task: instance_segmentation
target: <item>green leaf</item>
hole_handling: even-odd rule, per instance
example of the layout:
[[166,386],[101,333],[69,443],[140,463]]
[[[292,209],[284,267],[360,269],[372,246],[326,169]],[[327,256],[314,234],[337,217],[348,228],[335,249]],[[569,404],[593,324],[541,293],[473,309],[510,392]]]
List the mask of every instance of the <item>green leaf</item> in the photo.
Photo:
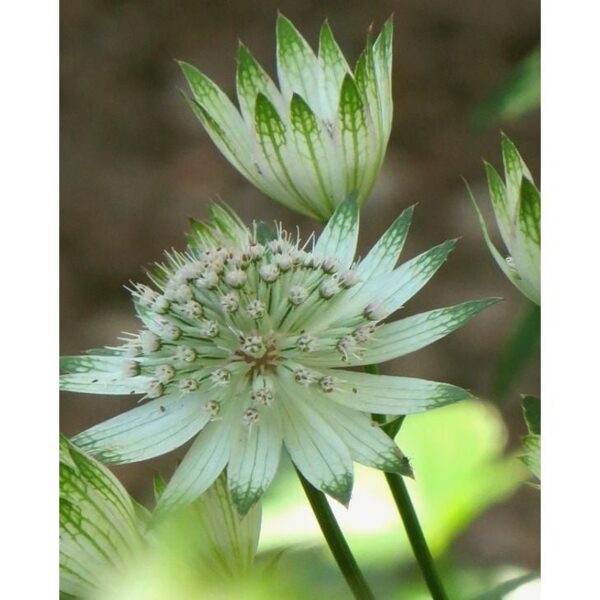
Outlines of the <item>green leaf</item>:
[[523,438],[523,446],[526,452],[519,457],[523,462],[535,476],[539,481],[541,477],[541,416],[540,399],[529,395],[522,395],[522,402],[523,411],[529,434]]
[[342,268],[347,269],[352,263],[356,250],[359,228],[359,211],[355,192],[342,202],[337,208],[319,237],[313,251],[313,255],[323,258],[331,257],[338,260]]
[[165,489],[167,484],[161,474],[157,472],[153,478],[153,487],[154,497],[155,503],[158,503]]
[[525,313],[514,326],[505,348],[501,351],[495,371],[493,388],[495,397],[499,399],[503,398],[512,384],[527,364],[539,350],[540,344],[540,307],[529,303]]
[[535,435],[541,435],[541,406],[540,399],[533,396],[526,395],[522,397],[522,402],[524,417],[528,427],[529,433]]
[[126,491],[120,483],[106,468],[76,448],[65,437],[60,437],[60,588],[63,593],[86,597],[104,587],[107,575],[122,569],[131,557],[139,549],[141,525],[136,515],[134,504]]
[[541,91],[540,49],[536,48],[515,66],[494,90],[486,100],[474,111],[473,118],[475,124],[484,125],[489,125],[502,120],[514,120],[526,114],[540,105]]

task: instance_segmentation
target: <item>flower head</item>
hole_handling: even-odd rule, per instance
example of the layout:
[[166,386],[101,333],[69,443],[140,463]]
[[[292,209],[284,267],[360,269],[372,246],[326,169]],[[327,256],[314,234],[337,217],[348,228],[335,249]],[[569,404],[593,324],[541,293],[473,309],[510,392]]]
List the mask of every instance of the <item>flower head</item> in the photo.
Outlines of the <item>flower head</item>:
[[486,162],[485,166],[490,194],[498,227],[505,245],[510,255],[504,259],[490,239],[484,219],[473,198],[473,203],[477,211],[486,244],[499,266],[511,282],[526,296],[536,304],[540,305],[540,253],[541,237],[540,230],[541,196],[526,165],[515,146],[506,135],[502,135],[502,148],[505,176],[505,183],[493,166]]
[[338,45],[327,22],[321,27],[318,56],[287,18],[280,15],[277,21],[277,60],[278,88],[244,45],[240,44],[238,51],[237,84],[239,111],[225,94],[205,75],[187,63],[180,63],[192,92],[191,106],[213,141],[228,160],[250,181],[267,195],[294,210],[317,219],[326,220],[350,193],[356,191],[360,205],[367,198],[380,169],[391,130],[392,114],[391,81],[392,40],[392,21],[388,20],[374,43],[370,38],[353,71],[349,66]]
[[415,413],[471,396],[456,386],[406,377],[378,376],[344,369],[386,361],[419,349],[455,330],[495,300],[469,302],[386,323],[381,321],[403,306],[435,273],[454,246],[453,240],[440,245],[395,268],[411,219],[412,209],[405,210],[363,260],[354,262],[358,233],[358,208],[354,199],[341,204],[316,242],[303,244],[280,227],[268,236],[264,227],[247,228],[230,209],[215,205],[207,223],[194,223],[186,252],[168,254],[168,261],[151,273],[154,289],[139,284],[132,289],[135,306],[144,327],[121,346],[63,359],[62,389],[101,394],[136,394],[144,404],[76,435],[74,443],[107,463],[135,462],[165,453],[198,436],[161,497],[161,504],[188,501],[203,493],[226,467],[232,498],[243,515],[266,490],[276,472],[282,445],[305,477],[316,487],[347,504],[352,490],[353,460],[383,470],[408,473],[407,461],[392,440],[371,420],[370,413],[393,415]]

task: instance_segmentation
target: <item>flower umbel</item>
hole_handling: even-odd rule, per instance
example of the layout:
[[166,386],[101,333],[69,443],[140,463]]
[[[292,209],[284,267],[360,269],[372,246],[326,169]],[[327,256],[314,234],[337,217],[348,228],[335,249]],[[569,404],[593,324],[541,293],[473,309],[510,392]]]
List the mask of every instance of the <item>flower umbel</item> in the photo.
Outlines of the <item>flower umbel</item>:
[[406,460],[393,441],[371,419],[370,414],[399,415],[415,413],[470,397],[470,393],[453,385],[404,377],[369,375],[344,368],[379,363],[413,352],[452,332],[496,300],[488,299],[430,311],[385,324],[381,321],[403,306],[435,273],[454,246],[454,241],[444,243],[395,268],[412,217],[412,209],[405,210],[363,260],[354,262],[358,233],[358,207],[354,198],[341,204],[316,242],[302,243],[280,227],[269,235],[264,226],[246,227],[231,210],[215,205],[207,223],[194,223],[186,251],[168,253],[168,261],[150,275],[156,289],[137,284],[131,292],[144,329],[126,339],[123,345],[63,359],[61,385],[64,390],[103,394],[139,394],[144,404],[76,435],[72,442],[108,464],[134,462],[169,452],[199,434],[161,497],[161,505],[189,501],[203,493],[226,467],[232,499],[244,515],[265,491],[276,473],[282,444],[297,467],[313,485],[347,505],[351,495],[354,461],[383,470],[409,474]]
[[502,135],[502,148],[505,176],[505,183],[491,164],[485,163],[486,172],[490,194],[498,226],[504,243],[510,254],[505,260],[490,239],[484,219],[473,197],[472,201],[477,211],[484,238],[489,249],[497,263],[508,278],[523,294],[536,304],[540,305],[540,258],[541,236],[540,227],[541,205],[541,196],[526,165],[515,146],[506,135]]
[[278,88],[242,43],[238,48],[237,87],[239,110],[209,78],[188,63],[180,63],[192,93],[191,106],[211,138],[226,158],[252,183],[273,199],[300,213],[321,220],[327,220],[339,204],[355,191],[358,195],[359,205],[363,203],[373,186],[383,160],[391,129],[393,107],[391,93],[392,23],[389,19],[374,42],[369,38],[354,70],[350,69],[326,21],[321,29],[317,56],[289,20],[280,15],[277,21],[277,58]]

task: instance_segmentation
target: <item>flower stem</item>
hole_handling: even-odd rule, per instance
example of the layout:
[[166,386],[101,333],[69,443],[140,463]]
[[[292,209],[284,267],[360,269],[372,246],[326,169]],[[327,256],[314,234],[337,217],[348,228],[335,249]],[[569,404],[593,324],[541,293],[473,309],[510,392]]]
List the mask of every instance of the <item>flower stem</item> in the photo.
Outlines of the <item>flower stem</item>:
[[[428,546],[407,488],[401,475],[396,473],[385,473],[387,482],[403,522],[409,540],[415,556],[433,600],[448,600],[448,596],[435,567],[431,553]],[[381,427],[392,439],[397,434],[403,422],[403,417]],[[365,371],[371,374],[377,375],[379,371],[376,365],[365,366]],[[373,414],[374,420],[382,424],[386,423],[385,416]]]
[[343,575],[357,600],[374,600],[375,598],[356,562],[324,494],[311,485],[296,468],[297,474],[327,543]]

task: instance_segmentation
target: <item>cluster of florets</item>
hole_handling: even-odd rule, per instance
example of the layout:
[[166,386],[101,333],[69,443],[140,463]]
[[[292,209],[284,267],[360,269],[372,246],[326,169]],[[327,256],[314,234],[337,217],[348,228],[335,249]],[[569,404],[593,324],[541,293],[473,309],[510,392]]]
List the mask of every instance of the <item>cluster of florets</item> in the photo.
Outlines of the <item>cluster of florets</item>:
[[184,253],[168,253],[168,262],[151,275],[157,289],[141,284],[134,285],[132,291],[138,313],[147,328],[126,340],[122,372],[124,377],[144,377],[146,398],[153,399],[177,391],[182,394],[192,393],[209,386],[215,396],[205,404],[211,419],[219,418],[224,388],[242,380],[250,391],[249,407],[244,414],[244,422],[252,424],[260,417],[255,407],[271,406],[276,395],[271,381],[284,367],[293,374],[293,380],[302,386],[317,385],[326,393],[336,389],[334,377],[320,375],[301,365],[303,356],[322,350],[336,350],[346,362],[360,356],[361,348],[375,332],[376,322],[385,315],[380,308],[370,304],[346,327],[337,327],[334,332],[311,327],[311,320],[334,299],[361,282],[353,270],[342,270],[336,258],[316,256],[279,228],[276,238],[260,243],[253,234],[240,244],[226,243],[203,249],[190,248]]

